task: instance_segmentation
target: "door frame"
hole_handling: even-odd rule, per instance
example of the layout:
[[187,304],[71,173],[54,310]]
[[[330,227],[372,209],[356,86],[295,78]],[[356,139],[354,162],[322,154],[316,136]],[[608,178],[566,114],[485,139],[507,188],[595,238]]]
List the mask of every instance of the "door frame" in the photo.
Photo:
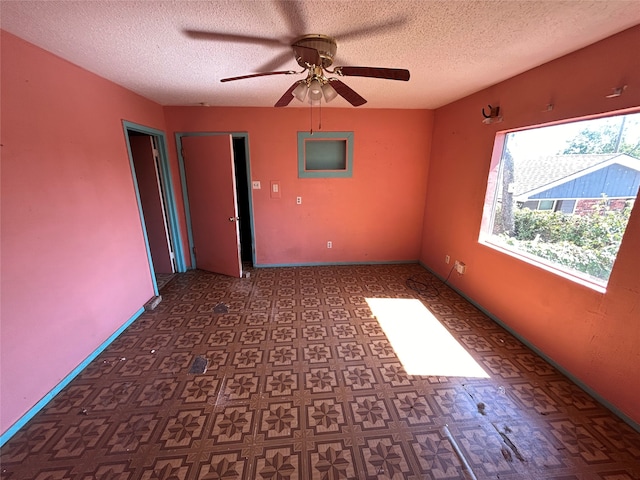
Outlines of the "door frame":
[[123,119],[123,128],[137,204],[144,238],[150,272],[152,279],[155,295],[158,296],[158,290],[144,217],[138,184],[129,137],[131,131],[148,135],[155,138],[158,151],[160,168],[158,172],[160,183],[163,187],[161,193],[163,197],[169,231],[169,236],[174,255],[176,272],[186,272],[186,264],[182,244],[182,237],[180,231],[172,179],[167,152],[166,136],[163,131],[128,121]]
[[251,255],[253,266],[256,262],[254,218],[254,213],[251,182],[250,157],[248,135],[246,132],[176,132],[175,135],[179,168],[185,212],[189,250],[192,268],[196,267],[196,260],[193,251],[194,246],[191,219],[186,180],[185,164],[183,154],[182,137],[231,135],[232,139],[243,139],[245,148],[245,162],[247,175],[245,179],[240,179],[236,177],[236,184],[240,181],[247,181],[250,216],[251,246]]

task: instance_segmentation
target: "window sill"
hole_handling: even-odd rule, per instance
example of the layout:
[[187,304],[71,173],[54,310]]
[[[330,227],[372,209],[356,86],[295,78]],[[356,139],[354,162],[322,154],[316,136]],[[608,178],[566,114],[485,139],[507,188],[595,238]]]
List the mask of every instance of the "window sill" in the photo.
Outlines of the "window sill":
[[563,270],[538,258],[519,251],[509,249],[499,244],[492,242],[490,238],[481,238],[479,240],[480,244],[499,252],[507,255],[558,276],[602,294],[606,293],[606,285],[600,284],[582,277]]

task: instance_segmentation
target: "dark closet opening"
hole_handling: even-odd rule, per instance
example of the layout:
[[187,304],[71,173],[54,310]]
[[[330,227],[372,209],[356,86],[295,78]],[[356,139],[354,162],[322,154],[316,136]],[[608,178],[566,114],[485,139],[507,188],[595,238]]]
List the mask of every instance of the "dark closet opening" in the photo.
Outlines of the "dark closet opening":
[[233,145],[234,161],[236,181],[236,191],[238,207],[240,238],[241,259],[243,263],[252,263],[253,253],[251,226],[251,213],[249,197],[249,184],[250,180],[247,166],[248,162],[245,138],[233,138]]
[[158,290],[171,279],[176,270],[175,257],[173,247],[173,241],[169,227],[165,201],[166,194],[163,179],[160,173],[160,161],[157,137],[138,131],[127,129],[128,138],[141,206],[144,217],[144,227],[149,247],[153,272],[154,272]]

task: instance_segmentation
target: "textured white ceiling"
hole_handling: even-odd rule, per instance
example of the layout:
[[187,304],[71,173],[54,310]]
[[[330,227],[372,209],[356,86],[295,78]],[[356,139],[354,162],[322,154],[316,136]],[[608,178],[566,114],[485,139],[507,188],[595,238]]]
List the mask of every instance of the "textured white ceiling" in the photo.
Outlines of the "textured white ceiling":
[[[339,48],[333,65],[345,65],[406,68],[412,73],[409,82],[350,77],[341,79],[369,101],[362,108],[436,108],[640,23],[640,0],[560,0],[542,1],[512,0],[370,1],[356,0],[334,1],[223,0],[201,1],[159,1],[147,0],[19,1],[1,0],[0,24],[3,29],[163,105],[272,106],[294,81],[305,76],[279,75],[220,84],[221,78],[252,73],[273,67],[276,60],[288,58],[277,70],[298,69],[289,46],[292,39],[308,32],[336,36]],[[193,30],[273,39],[265,44],[189,37],[184,31]],[[339,97],[329,107],[349,107],[348,103]],[[302,106],[294,100],[290,106]]]

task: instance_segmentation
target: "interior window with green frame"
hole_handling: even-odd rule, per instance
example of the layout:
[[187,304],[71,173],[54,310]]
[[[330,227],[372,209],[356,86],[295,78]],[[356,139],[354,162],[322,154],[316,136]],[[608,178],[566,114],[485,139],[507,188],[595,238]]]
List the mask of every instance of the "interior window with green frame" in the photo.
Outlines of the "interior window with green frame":
[[353,164],[353,132],[316,132],[312,133],[304,132],[298,132],[298,178],[330,178],[351,177]]

